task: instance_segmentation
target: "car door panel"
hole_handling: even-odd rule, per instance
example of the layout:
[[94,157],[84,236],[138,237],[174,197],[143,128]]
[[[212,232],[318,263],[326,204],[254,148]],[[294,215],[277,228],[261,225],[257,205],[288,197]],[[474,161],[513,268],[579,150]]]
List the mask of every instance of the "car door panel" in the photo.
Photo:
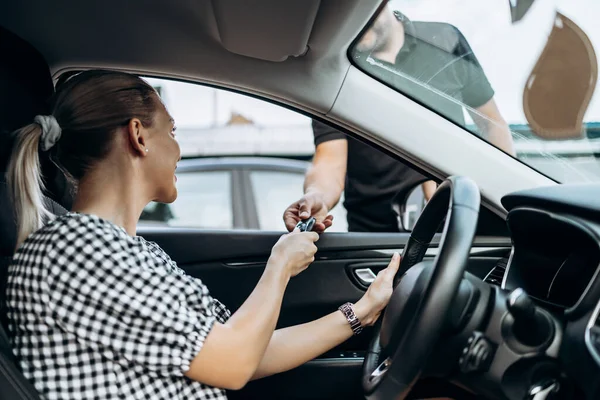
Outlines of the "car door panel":
[[[401,252],[410,234],[370,233],[328,233],[323,235],[317,243],[319,249],[315,261],[306,271],[291,279],[285,294],[278,324],[280,328],[311,321],[336,310],[338,306],[347,301],[357,301],[364,293],[368,286],[360,283],[355,275],[357,269],[370,268],[375,274],[386,266],[395,250]],[[190,275],[202,279],[213,295],[234,312],[245,300],[254,288],[264,270],[271,248],[282,234],[277,232],[243,231],[208,231],[189,229],[168,229],[144,228],[137,232],[145,238],[156,242]],[[306,399],[340,397],[349,399],[362,397],[360,386],[360,374],[363,354],[373,333],[367,328],[364,333],[351,339],[320,357],[292,371],[251,383],[241,392],[231,392],[231,398],[245,399],[252,398],[267,398]],[[476,238],[468,270],[483,279],[497,262],[510,251],[510,240],[498,237]],[[434,257],[440,236],[436,236],[426,258]]]
[[[212,261],[220,261],[229,266],[235,266],[237,262],[245,263],[260,262],[265,262],[269,255],[272,247],[284,232],[277,232],[246,230],[212,230],[169,227],[150,227],[140,226],[137,234],[157,243],[180,264],[201,263]],[[319,250],[316,256],[316,260],[329,259],[354,258],[357,250],[366,257],[391,257],[393,251],[401,251],[410,237],[410,233],[353,233],[329,233],[323,234],[317,243]],[[474,249],[478,255],[489,254],[503,254],[511,245],[509,238],[490,236],[476,238],[474,242]],[[431,247],[436,248],[442,235],[437,234],[432,240]],[[435,251],[426,254],[433,255]]]
[[293,370],[267,378],[250,382],[242,391],[228,392],[228,399],[233,400],[264,399],[309,400],[333,399],[356,400],[364,400],[361,383],[362,363],[363,357],[347,357],[341,358],[331,358],[314,360]]

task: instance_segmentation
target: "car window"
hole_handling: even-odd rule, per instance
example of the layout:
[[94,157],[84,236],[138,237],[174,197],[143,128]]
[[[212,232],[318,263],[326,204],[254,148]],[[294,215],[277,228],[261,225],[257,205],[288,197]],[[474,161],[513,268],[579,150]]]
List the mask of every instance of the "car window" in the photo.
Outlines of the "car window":
[[[595,53],[600,45],[600,32],[595,17],[600,11],[600,2],[593,0],[572,1],[568,0],[490,0],[390,0],[351,47],[351,61],[371,76],[406,95],[460,126],[559,182],[600,181],[600,165],[596,158],[600,152],[600,107],[596,87],[598,65]],[[517,17],[515,11],[524,4],[530,6],[524,15]]]
[[176,139],[180,145],[182,158],[176,170],[178,197],[172,204],[149,203],[141,216],[140,225],[182,226],[204,229],[257,229],[282,232],[286,230],[283,215],[287,207],[300,200],[304,189],[304,177],[314,157],[317,146],[326,146],[340,139],[346,139],[348,147],[346,176],[336,180],[341,191],[337,205],[330,212],[335,218],[329,232],[395,232],[404,229],[399,215],[405,195],[427,179],[407,165],[361,141],[348,137],[333,127],[296,112],[260,99],[197,84],[147,77],[147,81],[156,88],[177,126]]
[[157,225],[165,224],[170,226],[191,227],[210,229],[233,229],[232,191],[231,172],[227,171],[208,171],[177,174],[177,182],[178,196],[175,202],[171,204],[167,204],[152,202],[145,207],[140,219],[142,225]]
[[[304,173],[300,172],[274,171],[266,171],[256,170],[250,172],[250,179],[254,195],[258,217],[259,227],[263,230],[281,230],[281,217],[284,209],[292,203],[300,198],[303,194]],[[335,232],[343,232],[347,231],[347,226],[345,212],[342,204],[344,199],[341,199],[340,203],[329,212],[334,216],[335,223],[329,230]]]

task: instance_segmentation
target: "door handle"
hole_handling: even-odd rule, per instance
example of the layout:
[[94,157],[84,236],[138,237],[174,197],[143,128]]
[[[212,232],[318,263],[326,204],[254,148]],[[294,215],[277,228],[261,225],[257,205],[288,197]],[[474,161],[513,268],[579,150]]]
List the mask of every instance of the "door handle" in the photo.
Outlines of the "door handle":
[[354,272],[358,281],[362,284],[366,286],[370,285],[375,279],[377,275],[373,272],[371,268],[360,268],[355,270],[354,271]]
[[388,266],[388,260],[383,260],[381,261],[377,261],[363,262],[347,265],[346,268],[348,275],[352,282],[361,289],[367,289],[375,280],[378,272],[384,269]]

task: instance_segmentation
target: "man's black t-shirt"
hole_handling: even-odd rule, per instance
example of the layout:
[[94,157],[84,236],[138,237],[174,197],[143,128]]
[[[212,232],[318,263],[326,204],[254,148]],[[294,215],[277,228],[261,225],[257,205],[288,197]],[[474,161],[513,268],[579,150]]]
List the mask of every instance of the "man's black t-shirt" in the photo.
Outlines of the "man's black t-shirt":
[[[476,109],[488,102],[494,93],[480,65],[463,35],[454,26],[444,23],[422,22],[411,22],[402,17],[406,34],[405,43],[393,64],[371,58],[367,55],[356,55],[356,62],[377,78],[419,101],[456,123],[465,126],[464,111],[461,103]],[[313,121],[313,131],[316,146],[329,140],[348,139],[348,158],[344,205],[347,211],[349,231],[372,232],[395,232],[399,230],[397,215],[392,208],[393,199],[401,189],[426,181],[427,178],[391,157],[318,121]],[[402,128],[402,121],[398,121],[400,133]]]

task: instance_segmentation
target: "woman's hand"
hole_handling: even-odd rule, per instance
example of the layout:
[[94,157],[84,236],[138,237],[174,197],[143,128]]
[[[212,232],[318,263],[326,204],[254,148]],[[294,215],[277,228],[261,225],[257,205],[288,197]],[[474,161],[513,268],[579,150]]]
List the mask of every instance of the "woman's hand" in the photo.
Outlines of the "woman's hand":
[[271,253],[271,259],[275,260],[275,264],[283,265],[290,277],[296,276],[307,268],[314,260],[314,256],[317,250],[315,243],[320,237],[316,232],[300,232],[297,228],[293,232],[283,235],[274,246]]
[[400,257],[398,253],[394,253],[391,261],[386,269],[380,271],[374,281],[369,287],[365,295],[354,305],[354,311],[361,322],[363,327],[373,325],[377,320],[388,303],[391,297],[393,290],[393,280],[399,268],[400,261]]

